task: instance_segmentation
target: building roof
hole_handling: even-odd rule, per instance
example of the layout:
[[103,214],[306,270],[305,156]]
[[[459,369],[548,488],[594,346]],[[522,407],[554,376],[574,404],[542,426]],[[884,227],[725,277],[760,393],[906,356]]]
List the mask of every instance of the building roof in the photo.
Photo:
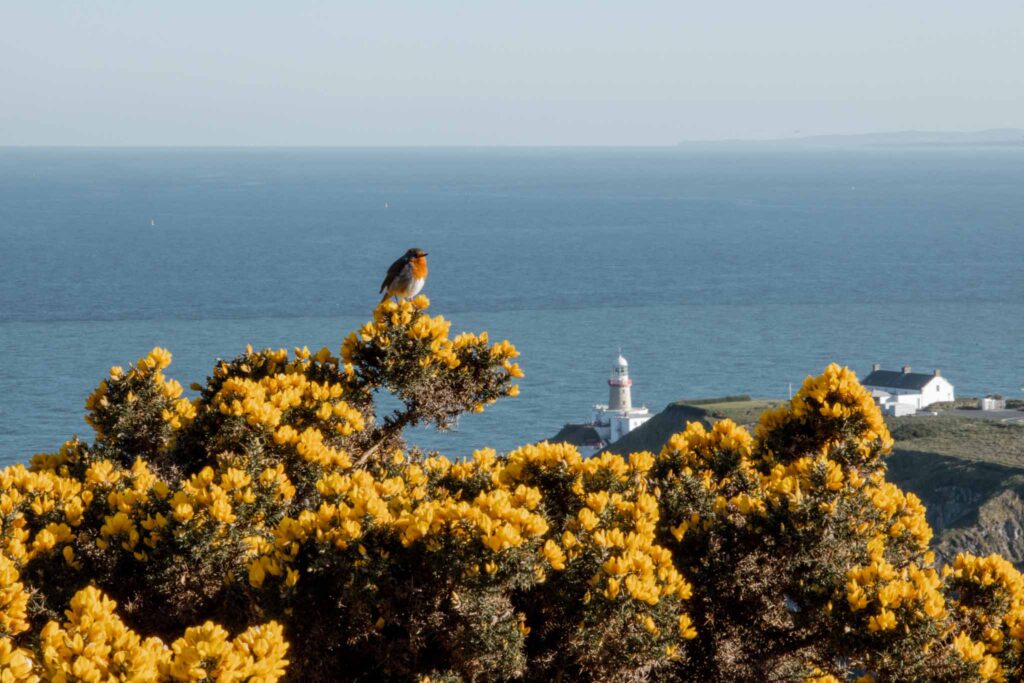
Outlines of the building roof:
[[906,373],[899,371],[875,370],[863,379],[862,384],[866,386],[872,386],[908,390],[921,390],[937,376],[933,374],[919,373]]
[[593,425],[585,424],[566,424],[550,441],[553,443],[566,442],[576,446],[586,446],[602,444],[603,441]]

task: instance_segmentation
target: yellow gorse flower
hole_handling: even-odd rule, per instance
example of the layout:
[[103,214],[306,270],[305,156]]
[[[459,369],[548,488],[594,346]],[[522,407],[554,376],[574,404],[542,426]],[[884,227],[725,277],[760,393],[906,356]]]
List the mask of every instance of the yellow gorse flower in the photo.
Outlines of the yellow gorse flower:
[[[224,362],[190,399],[177,381],[164,376],[171,354],[156,348],[127,369],[115,367],[86,402],[98,445],[69,441],[57,452],[35,456],[32,465],[0,469],[0,680],[276,680],[284,676],[288,646],[276,621],[230,633],[223,625],[205,619],[222,595],[252,603],[251,613],[274,615],[301,634],[309,616],[293,610],[321,597],[348,648],[377,647],[395,634],[409,638],[403,600],[422,600],[423,623],[461,623],[503,643],[500,656],[525,652],[527,633],[568,633],[550,659],[573,656],[569,670],[618,665],[593,677],[611,679],[633,670],[654,677],[714,658],[717,598],[743,603],[750,628],[784,629],[790,618],[807,633],[825,623],[829,632],[849,634],[843,661],[800,661],[785,670],[794,680],[839,680],[827,671],[900,679],[885,669],[910,650],[979,680],[1015,680],[1024,653],[1024,578],[1008,561],[961,554],[941,575],[927,550],[931,534],[920,499],[887,482],[881,460],[892,439],[868,394],[848,369],[832,366],[808,379],[793,400],[763,415],[754,434],[728,420],[690,424],[655,455],[604,453],[585,460],[572,445],[537,443],[503,454],[483,448],[461,461],[404,449],[397,431],[418,421],[444,425],[463,412],[517,392],[513,380],[523,375],[508,341],[492,343],[486,333],[451,335],[451,324],[441,316],[427,316],[427,300],[384,301],[336,354],[329,349],[247,350]],[[117,580],[155,577],[198,602],[174,617],[195,624],[169,643],[136,633],[119,618],[115,602],[94,585],[75,593],[67,605],[32,600],[33,591],[44,590],[47,575],[81,586],[94,582],[119,597]],[[410,422],[378,421],[372,394],[390,389],[404,405],[421,407]],[[762,576],[758,572],[790,567],[787,554],[803,552],[794,575]],[[524,669],[473,674],[481,679],[522,676]],[[536,594],[558,606],[510,602],[513,592],[529,600]],[[552,613],[567,623],[529,623]],[[723,633],[738,653],[749,645]],[[66,607],[65,618],[37,626]]]
[[[281,627],[273,621],[260,627],[252,627],[233,639],[220,627],[209,622],[189,629],[169,647],[156,638],[142,638],[126,627],[116,615],[116,604],[95,588],[89,587],[73,596],[65,623],[51,621],[40,632],[41,660],[33,661],[27,652],[7,653],[6,658],[16,655],[22,680],[31,680],[29,671],[48,680],[198,681],[207,679],[276,681],[283,676],[287,662],[285,658],[288,647],[283,639]],[[0,659],[5,657],[4,648],[0,645]]]
[[[359,359],[372,359],[388,368],[407,367],[410,371],[446,381],[458,382],[473,378],[482,361],[491,366],[488,372],[500,381],[523,377],[523,371],[511,360],[519,355],[514,346],[506,340],[491,345],[487,334],[462,333],[450,338],[450,322],[439,316],[429,316],[424,312],[429,304],[425,297],[418,297],[412,301],[384,301],[374,310],[374,319],[346,337],[341,350],[342,360],[348,365]],[[518,387],[507,382],[502,387],[501,392],[467,407],[478,412],[501,395],[517,395]]]
[[27,619],[27,607],[29,596],[25,590],[23,584],[19,582],[19,574],[13,562],[0,553],[0,639],[20,634],[30,628]]

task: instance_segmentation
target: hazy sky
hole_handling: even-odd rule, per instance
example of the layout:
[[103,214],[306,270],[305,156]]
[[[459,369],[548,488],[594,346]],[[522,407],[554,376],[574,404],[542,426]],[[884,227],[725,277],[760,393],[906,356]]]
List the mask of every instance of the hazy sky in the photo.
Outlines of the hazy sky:
[[0,145],[477,145],[560,144],[663,145],[686,139],[748,138],[908,129],[945,130],[1024,126],[1024,4],[1021,0],[777,1],[458,2],[262,2],[257,0],[80,2],[0,0]]

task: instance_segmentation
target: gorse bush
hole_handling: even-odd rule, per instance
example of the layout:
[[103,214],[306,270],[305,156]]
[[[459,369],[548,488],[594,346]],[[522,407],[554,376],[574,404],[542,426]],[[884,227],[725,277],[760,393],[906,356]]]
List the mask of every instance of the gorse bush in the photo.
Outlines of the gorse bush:
[[[930,534],[919,499],[886,482],[883,459],[892,442],[877,409],[851,372],[833,365],[807,382],[789,403],[762,416],[754,435],[726,420],[708,428],[694,422],[659,452],[584,459],[569,445],[540,443],[501,456],[483,449],[463,463],[405,448],[401,430],[416,423],[448,427],[460,415],[517,393],[516,348],[472,333],[450,337],[448,322],[428,315],[425,297],[410,302],[384,302],[339,350],[253,350],[218,364],[192,400],[165,373],[171,354],[158,348],[126,369],[115,367],[86,402],[87,419],[97,434],[91,445],[77,440],[0,473],[0,681],[276,681],[577,681],[1009,681],[1024,677],[1024,579],[1006,560],[963,555],[941,570],[928,550]],[[400,408],[379,416],[374,399],[381,390],[397,396]]]

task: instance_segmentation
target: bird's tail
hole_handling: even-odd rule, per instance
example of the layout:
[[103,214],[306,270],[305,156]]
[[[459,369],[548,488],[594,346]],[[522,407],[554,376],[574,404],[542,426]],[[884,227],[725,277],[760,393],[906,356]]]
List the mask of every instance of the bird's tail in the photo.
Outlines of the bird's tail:
[[385,290],[382,297],[379,303],[383,303],[386,299],[387,300],[391,293],[387,290]]

